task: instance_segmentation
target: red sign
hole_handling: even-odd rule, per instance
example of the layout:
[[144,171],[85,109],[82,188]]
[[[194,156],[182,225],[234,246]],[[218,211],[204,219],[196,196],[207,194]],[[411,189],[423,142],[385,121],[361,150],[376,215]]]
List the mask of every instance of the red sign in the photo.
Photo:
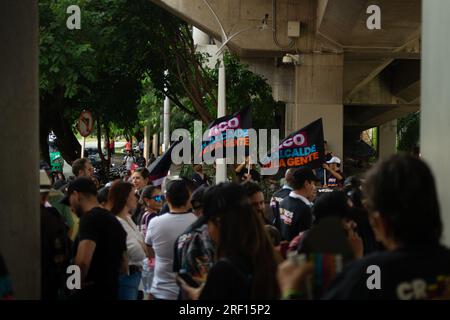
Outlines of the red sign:
[[94,120],[91,112],[87,111],[83,111],[80,116],[78,120],[77,128],[81,136],[85,137],[89,136],[92,132],[94,127]]

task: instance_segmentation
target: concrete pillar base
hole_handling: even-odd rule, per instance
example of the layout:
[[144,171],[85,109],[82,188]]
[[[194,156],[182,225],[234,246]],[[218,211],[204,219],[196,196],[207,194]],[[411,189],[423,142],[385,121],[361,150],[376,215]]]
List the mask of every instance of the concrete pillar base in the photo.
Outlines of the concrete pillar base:
[[379,150],[379,159],[384,159],[396,153],[397,149],[396,147],[397,141],[397,120],[394,120],[379,126],[378,148]]

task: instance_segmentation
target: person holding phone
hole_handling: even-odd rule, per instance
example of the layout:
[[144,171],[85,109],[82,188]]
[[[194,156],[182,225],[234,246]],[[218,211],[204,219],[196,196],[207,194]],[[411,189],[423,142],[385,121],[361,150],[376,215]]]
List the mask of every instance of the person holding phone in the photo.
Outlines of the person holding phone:
[[277,266],[274,249],[265,230],[261,217],[254,211],[242,186],[231,183],[222,183],[209,189],[205,192],[203,213],[208,226],[208,230],[217,250],[217,261],[210,270],[205,284],[197,288],[190,286],[182,277],[178,276],[177,280],[192,300],[222,300],[275,299],[279,298],[279,290],[276,278],[276,272]]

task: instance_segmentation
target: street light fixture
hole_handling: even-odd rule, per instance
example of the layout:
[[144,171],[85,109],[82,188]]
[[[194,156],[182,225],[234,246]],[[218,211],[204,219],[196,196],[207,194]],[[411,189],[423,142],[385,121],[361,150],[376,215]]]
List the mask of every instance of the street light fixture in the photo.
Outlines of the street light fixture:
[[[221,41],[222,43],[215,54],[219,56],[220,61],[218,73],[218,96],[217,119],[226,115],[226,79],[225,66],[223,60],[223,50],[228,43],[230,41],[237,36],[245,32],[253,30],[264,30],[268,29],[268,14],[265,15],[260,26],[254,26],[246,28],[228,36],[221,22],[216,13],[207,0],[202,0],[211,12],[214,17],[219,25],[221,30]],[[224,158],[216,160],[216,183],[224,182],[227,180],[227,176],[225,159]]]

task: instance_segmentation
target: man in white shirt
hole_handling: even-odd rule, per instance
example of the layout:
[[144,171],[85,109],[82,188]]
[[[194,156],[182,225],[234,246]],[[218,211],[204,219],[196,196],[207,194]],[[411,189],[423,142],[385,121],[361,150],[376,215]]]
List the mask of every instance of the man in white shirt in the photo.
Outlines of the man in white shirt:
[[132,154],[131,150],[127,150],[127,152],[126,156],[125,156],[123,161],[123,165],[125,165],[127,170],[131,170],[133,165],[136,161],[136,159]]
[[190,202],[191,194],[186,181],[182,180],[173,180],[168,186],[166,192],[166,197],[169,206],[170,212],[152,219],[148,226],[145,242],[150,248],[155,257],[155,272],[152,285],[150,292],[155,299],[173,300],[177,299],[179,292],[179,287],[176,282],[176,275],[173,271],[174,249],[175,242],[180,235],[197,219],[195,215],[190,212],[191,206]]

